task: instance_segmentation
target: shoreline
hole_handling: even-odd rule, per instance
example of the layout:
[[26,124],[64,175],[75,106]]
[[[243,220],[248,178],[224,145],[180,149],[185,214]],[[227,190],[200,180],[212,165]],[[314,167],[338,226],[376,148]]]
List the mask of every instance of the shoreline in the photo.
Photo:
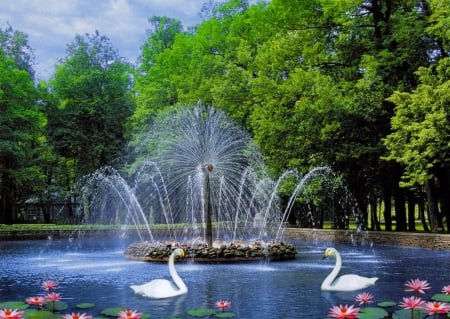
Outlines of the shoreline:
[[[343,243],[362,244],[372,244],[390,246],[397,246],[426,248],[438,250],[450,250],[450,234],[434,233],[422,233],[387,231],[365,231],[343,230],[320,229],[298,228],[284,228],[284,238],[289,239],[316,241],[323,241]],[[90,237],[94,236],[111,237],[119,236],[124,231],[117,229],[82,229],[78,230],[56,229],[44,229],[40,230],[0,230],[0,241],[41,240],[71,238],[78,238],[86,236]],[[151,230],[155,237],[166,235],[164,230]],[[134,233],[131,229],[126,232],[131,235]]]

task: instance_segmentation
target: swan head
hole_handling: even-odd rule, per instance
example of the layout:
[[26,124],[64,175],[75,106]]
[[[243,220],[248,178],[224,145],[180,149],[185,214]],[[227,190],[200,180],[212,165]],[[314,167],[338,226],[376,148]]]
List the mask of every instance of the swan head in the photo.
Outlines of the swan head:
[[336,249],[334,248],[327,248],[325,251],[322,259],[329,258],[327,257],[334,256],[335,258],[336,253]]
[[179,248],[178,248],[174,250],[173,253],[176,257],[184,257],[185,255],[185,253],[183,249]]

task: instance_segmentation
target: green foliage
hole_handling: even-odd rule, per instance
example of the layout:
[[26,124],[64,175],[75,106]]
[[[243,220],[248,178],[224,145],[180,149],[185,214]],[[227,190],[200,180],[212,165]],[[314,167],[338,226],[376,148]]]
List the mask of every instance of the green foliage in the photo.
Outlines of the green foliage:
[[44,176],[39,165],[39,153],[44,138],[42,134],[43,128],[46,122],[37,102],[38,96],[30,75],[27,71],[19,68],[14,61],[10,59],[0,49],[0,171],[0,198],[3,203],[0,207],[0,220],[10,221],[15,220],[20,207],[29,196],[43,189]]
[[74,160],[75,177],[80,177],[102,166],[111,164],[123,149],[125,142],[126,121],[134,110],[130,89],[131,81],[131,67],[122,60],[111,46],[107,38],[97,33],[94,35],[76,36],[75,42],[68,46],[68,55],[57,68],[54,78],[49,83],[48,90],[54,91],[54,100],[47,104],[48,125],[47,130],[50,144],[54,147],[56,153],[65,158]]
[[418,73],[421,82],[417,88],[410,93],[406,92],[396,92],[388,99],[396,104],[396,111],[391,120],[393,131],[384,141],[390,152],[387,158],[401,163],[405,168],[403,180],[405,186],[423,185],[428,180],[432,178],[436,167],[448,167],[450,150],[448,142],[450,138],[449,123],[450,81],[448,76],[450,63],[449,58],[440,60],[438,67],[422,68]]

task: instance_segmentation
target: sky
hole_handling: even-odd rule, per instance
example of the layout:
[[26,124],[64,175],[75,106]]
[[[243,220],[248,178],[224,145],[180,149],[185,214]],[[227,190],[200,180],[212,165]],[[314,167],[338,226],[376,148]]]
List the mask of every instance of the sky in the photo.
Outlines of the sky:
[[149,24],[147,19],[153,16],[166,16],[180,20],[185,28],[201,23],[200,12],[203,4],[207,0],[50,0],[0,0],[0,28],[4,30],[10,25],[15,30],[20,31],[28,35],[28,41],[34,53],[35,59],[34,69],[38,80],[48,80],[53,74],[55,65],[59,59],[66,57],[66,49],[68,44],[73,42],[77,34],[83,35],[87,33],[94,35],[97,29],[100,34],[109,38],[113,47],[118,51],[119,56],[126,58],[128,62],[135,63],[140,51],[140,49],[148,35]]

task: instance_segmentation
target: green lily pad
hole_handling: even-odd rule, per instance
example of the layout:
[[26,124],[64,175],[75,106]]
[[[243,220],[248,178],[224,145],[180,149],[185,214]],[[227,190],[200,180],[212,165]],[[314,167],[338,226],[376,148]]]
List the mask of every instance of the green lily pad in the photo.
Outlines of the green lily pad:
[[384,318],[388,316],[388,312],[385,310],[381,308],[373,307],[368,307],[364,308],[361,308],[359,314],[359,318],[362,319],[380,319]]
[[219,312],[221,313],[216,313],[215,316],[219,318],[230,318],[237,317],[235,316],[237,315],[232,312]]
[[190,310],[187,312],[189,316],[198,317],[204,317],[216,314],[216,312],[214,309],[206,308],[196,308],[192,310]]
[[95,307],[95,304],[94,303],[90,303],[84,302],[86,303],[80,303],[76,305],[76,308],[82,309],[86,309],[90,308]]
[[124,307],[109,307],[111,308],[106,308],[101,311],[101,314],[107,316],[113,317],[117,317],[119,313],[120,312],[126,310],[126,308]]
[[49,302],[45,302],[44,305],[45,309],[52,311],[62,311],[67,309],[68,308],[68,304],[65,302],[61,301],[57,301],[53,302],[51,301]]
[[30,307],[29,306],[27,303],[26,303],[22,301],[7,301],[9,302],[4,302],[0,303],[0,309],[13,309],[24,310]]
[[391,307],[396,305],[398,303],[391,301],[384,301],[379,303],[378,302],[377,306],[385,308],[387,307]]
[[436,294],[432,296],[431,299],[435,301],[446,302],[450,302],[450,295],[442,294]]
[[32,309],[34,310],[26,311],[24,314],[24,318],[27,319],[51,319],[59,317],[59,315],[55,315],[53,312],[46,310],[42,310]]

